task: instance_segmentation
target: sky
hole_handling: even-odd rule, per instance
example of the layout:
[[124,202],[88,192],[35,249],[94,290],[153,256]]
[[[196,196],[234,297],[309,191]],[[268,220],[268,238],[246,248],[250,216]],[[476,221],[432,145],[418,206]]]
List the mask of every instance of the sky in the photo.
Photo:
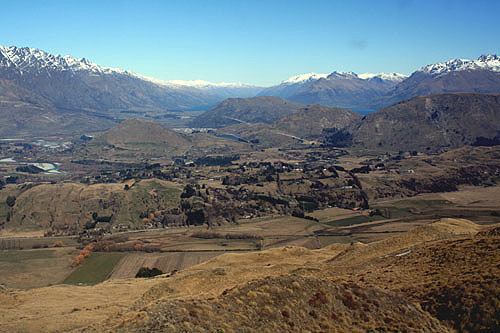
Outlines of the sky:
[[425,65],[457,58],[475,59],[482,54],[500,54],[500,0],[369,0],[365,1],[311,0],[262,1],[258,0],[185,0],[181,1],[169,0],[102,0],[2,1],[0,16],[0,45],[37,48],[51,53],[85,58],[102,66],[117,67],[162,80],[204,80],[214,82],[242,82],[262,86],[274,85],[294,75],[311,72],[328,73],[335,71],[352,71],[358,73],[396,72],[409,74]]

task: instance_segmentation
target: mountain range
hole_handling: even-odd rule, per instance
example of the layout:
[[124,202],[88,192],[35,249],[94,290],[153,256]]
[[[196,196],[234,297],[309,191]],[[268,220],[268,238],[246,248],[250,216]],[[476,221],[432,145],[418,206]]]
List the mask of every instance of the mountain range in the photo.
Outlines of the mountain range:
[[261,95],[270,95],[277,96],[297,102],[305,104],[321,104],[327,106],[343,107],[355,109],[373,109],[373,103],[381,98],[389,91],[406,78],[405,75],[396,73],[386,74],[382,73],[376,74],[364,73],[366,74],[358,74],[351,72],[334,72],[330,74],[317,74],[313,73],[295,76],[284,81],[279,85],[265,89],[258,94]]
[[[61,135],[72,136],[87,133],[97,133],[112,127],[123,120],[132,118],[159,119],[171,111],[212,109],[192,121],[191,126],[218,128],[242,122],[271,124],[279,119],[311,104],[371,111],[387,107],[418,96],[455,92],[500,93],[500,57],[493,55],[484,55],[475,60],[457,59],[425,66],[408,76],[402,74],[335,72],[328,74],[303,74],[292,77],[275,86],[263,89],[242,83],[215,83],[199,80],[186,81],[176,80],[163,81],[120,69],[100,66],[84,58],[78,59],[71,56],[53,55],[38,49],[0,46],[0,114],[3,120],[0,126],[0,138]],[[242,99],[233,97],[250,97],[258,95],[255,99]]]
[[363,110],[376,110],[417,96],[450,92],[465,92],[500,93],[500,57],[493,55],[482,55],[476,60],[456,59],[441,63],[427,65],[408,76],[399,73],[359,74],[351,72],[334,72],[330,74],[319,74],[313,73],[298,75],[288,79],[276,86],[270,87],[260,92],[259,95],[272,95],[305,104],[317,103],[328,106],[344,107]]
[[4,120],[0,127],[1,136],[24,136],[67,135],[101,131],[111,127],[121,120],[146,115],[150,117],[161,115],[172,110],[206,109],[229,96],[238,95],[238,90],[243,95],[253,95],[257,88],[248,85],[227,83],[219,84],[206,84],[202,87],[198,84],[161,81],[117,68],[102,67],[83,58],[79,59],[69,56],[53,55],[38,49],[0,46],[0,114]]

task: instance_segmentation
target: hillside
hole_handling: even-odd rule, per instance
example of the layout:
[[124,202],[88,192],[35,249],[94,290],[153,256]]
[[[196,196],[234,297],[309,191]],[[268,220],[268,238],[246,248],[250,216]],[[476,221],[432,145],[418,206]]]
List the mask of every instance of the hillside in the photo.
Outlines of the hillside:
[[326,107],[317,104],[313,104],[301,109],[289,115],[283,117],[273,125],[276,129],[296,136],[308,138],[316,138],[324,134],[324,131],[332,128],[339,129],[347,127],[352,125],[361,118],[361,114],[346,109]]
[[83,149],[87,156],[93,156],[96,158],[131,158],[135,159],[143,157],[167,157],[182,154],[192,146],[190,139],[182,134],[173,131],[153,122],[135,119],[131,119],[122,122],[114,127],[93,138]]
[[[107,221],[100,226],[111,230],[119,225],[130,227],[139,226],[143,224],[141,215],[148,211],[164,211],[177,208],[179,204],[182,188],[172,183],[159,180],[143,180],[138,182],[128,182],[129,190],[125,190],[123,184],[102,184],[88,185],[77,183],[55,184],[41,184],[18,193],[16,188],[11,188],[9,192],[17,197],[15,206],[12,207],[9,220],[3,227],[9,230],[39,230],[43,232],[50,231],[57,233],[79,232],[85,229],[88,223],[92,224],[99,216]],[[92,218],[95,212],[96,218]]]
[[257,123],[248,124],[244,123],[237,124],[225,127],[216,132],[220,135],[234,135],[253,143],[257,143],[261,147],[290,147],[305,143],[321,138],[332,130],[340,129],[351,126],[361,118],[358,113],[345,109],[327,107],[319,105],[309,105],[283,117],[271,124]]
[[278,97],[265,96],[260,97],[246,98],[231,98],[225,100],[196,118],[190,124],[191,127],[218,128],[240,123],[271,123],[279,119],[285,115],[290,114],[304,106],[303,105],[285,100]]
[[352,128],[353,144],[365,148],[372,149],[397,151],[402,150],[435,151],[444,148],[455,148],[472,144],[480,137],[493,138],[499,134],[500,126],[500,94],[448,93],[418,97],[375,112],[363,117],[361,122]]
[[298,247],[284,247],[249,253],[228,253],[186,270],[149,279],[110,280],[95,286],[56,286],[25,291],[0,290],[0,312],[5,320],[3,325],[11,331],[29,328],[34,331],[43,326],[49,331],[122,332],[128,331],[151,332],[170,330],[184,332],[199,330],[286,330],[365,331],[369,330],[450,332],[454,329],[462,331],[495,331],[499,329],[498,296],[500,269],[498,265],[500,253],[497,249],[500,235],[498,225],[480,227],[469,221],[461,219],[443,219],[420,227],[399,236],[368,244],[334,244],[319,250],[309,250]]
[[135,144],[144,144],[148,143],[155,144],[162,144],[168,146],[182,146],[190,143],[189,142],[188,138],[182,135],[150,121],[144,121],[136,119],[131,119],[122,122],[118,125],[95,137],[94,142],[105,142],[106,144],[118,146],[125,146]]

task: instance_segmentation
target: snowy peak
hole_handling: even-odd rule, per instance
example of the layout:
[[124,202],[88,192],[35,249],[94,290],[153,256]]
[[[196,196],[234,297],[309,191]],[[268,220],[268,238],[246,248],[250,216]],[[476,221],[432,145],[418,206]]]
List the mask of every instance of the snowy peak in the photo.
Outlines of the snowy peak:
[[204,90],[224,89],[249,90],[256,92],[262,88],[242,83],[230,83],[226,82],[216,83],[200,80],[183,81],[179,80],[164,81],[117,68],[105,67],[100,66],[84,58],[77,59],[69,55],[64,56],[51,54],[41,50],[27,47],[20,48],[13,46],[8,47],[0,46],[0,67],[7,67],[16,69],[21,74],[28,72],[39,73],[43,71],[56,71],[85,72],[91,75],[97,75],[116,74],[125,75],[158,85],[176,89],[187,90],[193,90],[192,88]]
[[300,74],[289,78],[289,79],[282,81],[282,84],[294,84],[301,83],[309,81],[313,81],[328,77],[328,74],[307,73],[305,74]]
[[22,72],[25,71],[56,70],[61,71],[86,71],[98,74],[108,74],[119,73],[123,74],[127,73],[130,74],[132,73],[119,69],[106,67],[102,67],[96,64],[91,62],[84,58],[78,59],[68,55],[63,56],[59,55],[53,55],[41,50],[27,47],[20,48],[13,46],[8,47],[0,46],[0,66],[14,67]]
[[358,74],[358,78],[366,80],[375,79],[379,79],[385,81],[400,82],[407,78],[408,76],[404,74],[393,72],[395,73],[368,73]]
[[481,55],[477,60],[461,59],[454,59],[447,62],[432,64],[422,67],[420,71],[431,75],[436,76],[455,71],[466,71],[483,70],[487,70],[496,72],[500,72],[500,57],[496,55]]
[[335,79],[352,79],[369,80],[378,79],[384,81],[389,81],[393,82],[398,83],[402,81],[407,78],[407,75],[402,74],[398,73],[369,73],[357,74],[353,72],[334,71],[330,74],[325,74],[309,73],[297,75],[281,82],[285,85],[303,83],[311,81],[316,81],[320,79],[334,80]]
[[249,85],[239,82],[223,82],[217,83],[201,80],[170,80],[168,81],[163,81],[163,83],[167,85],[182,86],[192,87],[201,89],[212,88],[251,88],[256,86]]
[[344,79],[359,79],[358,75],[356,73],[352,72],[345,72],[339,71],[335,71],[328,75],[327,79],[333,79],[337,78]]

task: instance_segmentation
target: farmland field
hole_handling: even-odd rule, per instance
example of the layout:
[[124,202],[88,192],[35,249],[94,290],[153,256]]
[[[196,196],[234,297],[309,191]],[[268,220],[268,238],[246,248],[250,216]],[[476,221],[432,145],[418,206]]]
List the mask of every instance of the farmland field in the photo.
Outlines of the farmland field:
[[78,251],[70,248],[56,248],[54,249],[20,250],[5,250],[0,252],[0,283],[5,285],[10,288],[27,289],[46,286],[60,283],[71,271],[70,265],[72,258]]
[[121,253],[91,253],[91,255],[82,262],[63,282],[67,284],[96,284],[102,282],[107,279],[115,267],[125,254]]
[[206,261],[220,254],[220,252],[179,252],[175,253],[150,254],[146,253],[131,253],[121,260],[114,270],[110,278],[110,279],[133,278],[141,267],[157,268],[166,273],[182,270]]

